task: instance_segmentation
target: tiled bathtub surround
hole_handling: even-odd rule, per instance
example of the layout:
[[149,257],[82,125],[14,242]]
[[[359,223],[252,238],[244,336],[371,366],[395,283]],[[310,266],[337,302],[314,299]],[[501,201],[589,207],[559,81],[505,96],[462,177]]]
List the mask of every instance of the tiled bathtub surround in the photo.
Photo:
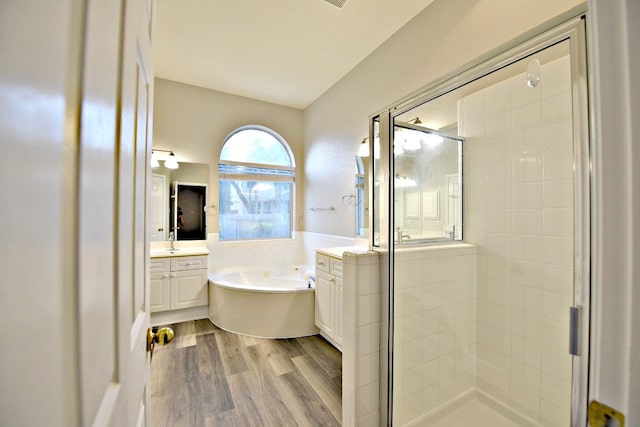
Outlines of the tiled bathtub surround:
[[459,125],[464,138],[465,177],[465,240],[478,246],[477,330],[477,388],[544,426],[569,426],[571,395],[571,358],[568,354],[568,308],[572,305],[573,283],[573,167],[570,77],[569,58],[565,57],[543,66],[541,84],[535,88],[528,87],[522,74],[465,97],[459,103]]
[[453,244],[409,249],[396,249],[394,267],[394,353],[393,362],[394,384],[394,424],[403,425],[409,422],[419,422],[440,406],[474,389],[476,382],[476,247],[468,244]]
[[267,265],[300,264],[308,266],[312,272],[315,264],[315,249],[327,247],[337,247],[359,245],[367,247],[368,243],[359,239],[348,238],[308,232],[295,232],[292,239],[281,239],[246,241],[234,241],[220,242],[218,233],[212,233],[208,234],[207,246],[210,252],[209,259],[209,270],[216,270],[254,265]]

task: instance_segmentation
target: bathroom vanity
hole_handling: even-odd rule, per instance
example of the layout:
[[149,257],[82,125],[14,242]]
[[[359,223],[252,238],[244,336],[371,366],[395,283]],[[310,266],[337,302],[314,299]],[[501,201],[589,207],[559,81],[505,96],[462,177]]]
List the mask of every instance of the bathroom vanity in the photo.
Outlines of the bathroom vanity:
[[168,248],[151,249],[150,272],[150,299],[151,323],[156,324],[192,320],[206,317],[208,312],[208,294],[207,289],[208,275],[208,249],[201,247],[185,247],[172,250]]
[[315,268],[316,272],[315,305],[315,324],[321,330],[321,334],[337,348],[342,352],[342,312],[343,290],[343,271],[342,256],[343,250],[334,249],[317,249],[316,254]]

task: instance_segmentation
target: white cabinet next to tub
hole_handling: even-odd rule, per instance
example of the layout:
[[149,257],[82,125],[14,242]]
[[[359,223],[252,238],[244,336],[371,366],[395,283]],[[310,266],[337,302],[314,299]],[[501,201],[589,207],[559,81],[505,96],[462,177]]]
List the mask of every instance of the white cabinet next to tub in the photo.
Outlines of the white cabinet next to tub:
[[342,260],[316,251],[315,324],[321,330],[321,334],[339,349],[342,350],[342,337],[343,333],[342,318],[343,285],[342,268]]
[[157,258],[152,258],[150,268],[151,273],[150,290],[150,308],[152,313],[171,310],[175,310],[208,305],[207,280],[207,255],[201,256],[176,256]]

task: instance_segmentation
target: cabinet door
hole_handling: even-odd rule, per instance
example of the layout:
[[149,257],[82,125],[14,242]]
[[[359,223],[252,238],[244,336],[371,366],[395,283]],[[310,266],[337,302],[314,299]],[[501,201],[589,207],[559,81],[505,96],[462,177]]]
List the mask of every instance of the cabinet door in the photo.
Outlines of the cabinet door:
[[338,344],[342,345],[343,341],[343,281],[342,277],[335,276],[335,280],[334,303],[334,333],[333,337]]
[[186,270],[171,273],[171,309],[179,309],[204,305],[208,304],[207,287],[207,270]]
[[335,280],[334,276],[321,272],[317,272],[316,280],[315,299],[315,325],[331,336],[333,335],[333,290],[335,286]]
[[157,272],[155,273],[151,273],[150,280],[150,311],[153,312],[165,311],[170,309],[170,276],[169,272]]

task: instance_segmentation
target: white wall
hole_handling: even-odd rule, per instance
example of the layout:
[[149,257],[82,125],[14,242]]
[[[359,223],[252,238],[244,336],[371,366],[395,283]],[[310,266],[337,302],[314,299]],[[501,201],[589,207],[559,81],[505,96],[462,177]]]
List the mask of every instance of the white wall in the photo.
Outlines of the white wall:
[[302,206],[304,157],[303,152],[303,111],[296,109],[277,105],[162,79],[156,79],[154,107],[154,137],[153,148],[174,150],[178,161],[205,163],[209,165],[208,207],[215,203],[216,209],[208,209],[207,222],[208,233],[218,233],[218,163],[220,150],[225,139],[230,132],[242,126],[251,124],[265,126],[277,132],[287,141],[294,155],[297,167],[296,178],[296,203],[295,230],[304,230],[304,220]]
[[329,214],[307,213],[305,225],[307,231],[347,236],[354,236],[354,212],[352,206],[346,207],[340,203],[341,196],[353,191],[355,159],[359,144],[368,133],[368,117],[386,106],[453,71],[486,53],[582,3],[580,0],[563,0],[549,1],[529,0],[515,2],[511,0],[436,0],[382,45],[321,97],[305,110],[305,206],[335,206],[337,210]]

